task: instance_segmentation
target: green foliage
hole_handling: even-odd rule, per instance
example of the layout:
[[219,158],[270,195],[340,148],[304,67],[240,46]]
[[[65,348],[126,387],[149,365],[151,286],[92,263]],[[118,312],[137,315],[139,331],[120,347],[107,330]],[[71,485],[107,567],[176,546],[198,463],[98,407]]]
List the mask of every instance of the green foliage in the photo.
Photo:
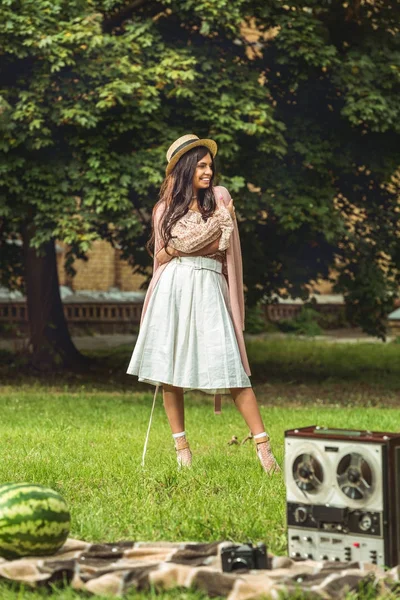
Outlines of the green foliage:
[[265,313],[262,305],[258,304],[255,306],[250,307],[246,310],[245,317],[245,329],[246,333],[251,334],[257,334],[266,331],[267,327],[267,323],[265,317]]
[[378,1],[370,11],[368,4],[334,3],[295,2],[284,6],[269,2],[257,15],[259,26],[266,29],[265,20],[281,28],[275,38],[264,45],[260,61],[276,104],[276,117],[286,124],[285,138],[287,149],[284,159],[259,154],[253,167],[252,183],[260,188],[260,192],[251,194],[255,200],[244,199],[243,217],[254,221],[244,224],[244,249],[247,271],[248,301],[255,302],[262,293],[270,297],[279,286],[295,297],[307,298],[304,282],[331,276],[329,266],[335,265],[338,273],[336,291],[345,295],[349,318],[370,333],[385,337],[385,319],[399,288],[399,254],[398,215],[399,178],[394,174],[400,162],[398,137],[400,48],[396,22],[400,16],[400,9]]
[[[219,145],[217,163],[236,203],[242,242],[247,301],[250,306],[285,288],[289,294],[307,299],[309,282],[330,277],[332,266],[338,271],[337,290],[345,295],[349,316],[367,331],[385,337],[385,318],[399,289],[400,238],[398,234],[399,179],[394,175],[400,161],[399,127],[400,55],[398,28],[400,6],[377,0],[374,4],[300,0],[285,4],[277,0],[170,0],[129,2],[124,0],[1,1],[0,177],[0,283],[16,286],[23,256],[16,250],[3,253],[6,238],[17,238],[28,223],[35,227],[33,243],[38,249],[53,237],[69,243],[68,268],[75,257],[83,258],[94,239],[103,238],[118,246],[137,271],[147,275],[151,261],[143,247],[149,236],[150,216],[165,169],[165,151],[173,140],[187,132],[214,137]],[[262,35],[255,46],[246,39],[240,25],[253,23]]]
[[318,312],[312,308],[303,306],[298,314],[292,320],[283,320],[279,322],[279,328],[285,332],[292,332],[299,335],[312,336],[320,335],[322,332],[321,328],[318,323],[319,316],[320,316]]
[[18,326],[14,323],[1,322],[0,325],[0,334],[3,339],[9,337],[9,338],[13,338],[17,337],[21,334],[18,330]]
[[346,319],[346,311],[345,307],[341,306],[339,307],[335,307],[335,311],[325,311],[321,308],[318,312],[318,317],[317,322],[321,329],[326,330],[344,328],[350,328],[351,326],[350,322]]

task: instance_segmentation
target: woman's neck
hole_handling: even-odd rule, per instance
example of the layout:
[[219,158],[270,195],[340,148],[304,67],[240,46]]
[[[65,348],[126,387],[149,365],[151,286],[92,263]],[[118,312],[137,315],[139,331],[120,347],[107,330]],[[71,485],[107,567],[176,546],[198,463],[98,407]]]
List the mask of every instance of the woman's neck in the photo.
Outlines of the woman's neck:
[[200,212],[199,209],[198,196],[196,192],[193,192],[191,203],[190,202],[189,209],[191,210],[195,210],[199,212]]

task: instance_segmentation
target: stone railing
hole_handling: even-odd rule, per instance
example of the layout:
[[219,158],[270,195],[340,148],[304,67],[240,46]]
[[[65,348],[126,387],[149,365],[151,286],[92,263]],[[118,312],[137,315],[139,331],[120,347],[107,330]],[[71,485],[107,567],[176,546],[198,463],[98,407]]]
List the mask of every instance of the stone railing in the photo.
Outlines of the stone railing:
[[[137,330],[140,320],[145,292],[109,292],[86,292],[81,294],[63,293],[63,308],[65,317],[72,333],[80,331],[91,330],[101,333],[126,333]],[[5,332],[5,325],[13,327],[22,333],[28,333],[28,313],[26,299],[21,295],[10,292],[9,297],[0,294],[0,324]]]
[[26,323],[28,319],[27,308],[25,301],[11,301],[7,302],[0,302],[0,323],[21,324]]
[[[145,292],[120,292],[116,290],[111,292],[82,292],[75,294],[64,290],[62,294],[64,314],[69,326],[71,333],[95,332],[100,333],[127,333],[136,332],[139,326]],[[5,333],[7,326],[17,330],[24,334],[28,333],[28,314],[26,300],[23,296],[13,293],[6,295],[0,293],[0,325]],[[284,300],[280,298],[277,303],[266,304],[264,308],[266,319],[272,322],[276,322],[293,319],[301,310],[303,303],[299,300]],[[318,312],[336,314],[344,307],[343,296],[322,296],[316,296]],[[389,324],[400,329],[399,320],[393,321]]]
[[[266,318],[272,322],[278,322],[284,320],[291,320],[299,314],[303,306],[303,302],[299,299],[285,299],[279,298],[277,303],[265,304],[264,308]],[[336,314],[343,308],[344,304],[343,296],[339,295],[315,295],[314,297],[317,303],[316,309],[319,312],[326,314]]]

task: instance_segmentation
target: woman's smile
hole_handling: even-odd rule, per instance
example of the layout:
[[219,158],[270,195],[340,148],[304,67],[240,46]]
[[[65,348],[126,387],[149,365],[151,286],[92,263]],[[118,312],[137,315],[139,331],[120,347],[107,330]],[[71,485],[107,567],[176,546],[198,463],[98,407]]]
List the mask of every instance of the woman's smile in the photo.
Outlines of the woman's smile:
[[195,172],[193,179],[193,187],[194,191],[200,189],[204,189],[210,185],[211,180],[213,173],[212,164],[212,160],[211,156],[208,152],[197,164]]

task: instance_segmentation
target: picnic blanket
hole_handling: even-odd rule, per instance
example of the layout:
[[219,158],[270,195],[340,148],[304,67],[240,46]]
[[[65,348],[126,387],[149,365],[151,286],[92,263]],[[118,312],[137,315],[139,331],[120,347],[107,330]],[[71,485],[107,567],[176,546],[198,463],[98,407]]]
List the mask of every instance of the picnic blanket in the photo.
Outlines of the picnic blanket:
[[9,561],[0,558],[0,581],[20,582],[33,587],[56,583],[94,594],[122,597],[128,590],[133,589],[144,592],[152,587],[163,590],[179,587],[184,588],[196,588],[211,596],[223,596],[231,600],[248,600],[269,597],[278,598],[280,592],[290,593],[300,589],[307,594],[307,598],[340,599],[347,591],[355,590],[364,583],[371,583],[376,586],[377,593],[394,592],[399,586],[400,567],[386,571],[372,564],[346,563],[307,560],[296,562],[287,557],[268,556],[270,570],[245,570],[226,573],[221,570],[220,550],[233,542],[196,543],[146,542],[126,542],[95,544],[69,538],[64,546],[53,556],[25,558]]

